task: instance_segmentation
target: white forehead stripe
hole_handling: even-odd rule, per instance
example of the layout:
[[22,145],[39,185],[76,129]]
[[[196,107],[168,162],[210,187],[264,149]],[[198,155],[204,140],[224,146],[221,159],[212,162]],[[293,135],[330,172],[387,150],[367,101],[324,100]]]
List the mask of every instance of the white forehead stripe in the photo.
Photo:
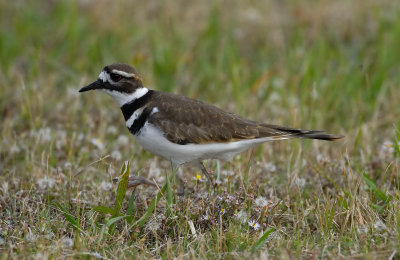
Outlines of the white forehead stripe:
[[104,82],[108,82],[106,81],[110,82],[109,74],[107,72],[103,71],[102,71],[99,76],[98,79],[102,80]]
[[136,76],[135,74],[131,73],[129,73],[122,71],[114,69],[113,68],[112,73],[115,73],[127,78],[135,78]]

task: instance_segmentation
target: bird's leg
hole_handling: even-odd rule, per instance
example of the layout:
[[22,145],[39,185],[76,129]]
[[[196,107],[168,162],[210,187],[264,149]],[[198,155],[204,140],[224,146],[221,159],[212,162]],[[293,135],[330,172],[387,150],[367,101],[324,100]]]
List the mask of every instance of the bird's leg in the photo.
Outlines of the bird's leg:
[[157,186],[155,182],[153,181],[151,181],[141,176],[129,176],[128,183],[128,188],[133,188],[139,185],[145,184],[155,186]]
[[176,171],[176,175],[178,180],[178,187],[177,194],[178,196],[182,196],[184,195],[185,183],[183,176],[182,171],[180,167],[178,167]]
[[209,172],[206,169],[203,163],[201,161],[199,164],[201,170],[204,175],[206,175],[207,179],[207,188],[208,190],[211,183],[212,185],[214,190],[215,185],[214,187],[212,180],[212,179]]

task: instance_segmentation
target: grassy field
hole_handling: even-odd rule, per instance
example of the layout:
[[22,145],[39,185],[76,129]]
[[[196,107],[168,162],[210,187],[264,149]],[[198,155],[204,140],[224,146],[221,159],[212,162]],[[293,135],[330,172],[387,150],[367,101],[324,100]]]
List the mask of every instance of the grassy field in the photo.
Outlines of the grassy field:
[[[285,1],[145,1],[0,1],[0,259],[43,258],[219,258],[336,258],[385,259],[400,258],[400,119],[400,2],[391,0]],[[78,89],[94,80],[105,65],[114,62],[124,62],[135,66],[142,75],[146,86],[203,100],[250,119],[308,129],[324,129],[347,137],[337,142],[293,140],[265,144],[244,153],[227,163],[211,161],[207,165],[219,183],[215,193],[205,192],[204,176],[195,168],[185,169],[187,195],[176,196],[176,182],[170,163],[143,150],[125,128],[122,114],[110,97],[101,93],[78,94]],[[126,191],[125,182],[128,173],[156,179],[161,187],[142,187]],[[129,172],[124,169],[124,161],[130,161]]]

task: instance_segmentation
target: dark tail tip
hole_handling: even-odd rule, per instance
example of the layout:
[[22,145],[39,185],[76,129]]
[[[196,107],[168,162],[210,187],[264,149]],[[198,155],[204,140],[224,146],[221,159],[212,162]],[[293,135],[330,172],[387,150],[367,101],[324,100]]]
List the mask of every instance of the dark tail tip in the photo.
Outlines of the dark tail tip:
[[300,138],[314,139],[330,141],[333,141],[344,138],[344,136],[340,135],[329,134],[325,131],[315,130],[304,130],[293,128],[275,125],[269,125],[265,124],[262,126],[264,126],[268,129],[278,130],[282,136],[288,136]]
[[299,133],[298,136],[298,137],[302,138],[313,139],[323,140],[330,141],[335,141],[344,138],[344,136],[340,135],[328,134],[324,132],[326,131],[304,131],[303,133]]

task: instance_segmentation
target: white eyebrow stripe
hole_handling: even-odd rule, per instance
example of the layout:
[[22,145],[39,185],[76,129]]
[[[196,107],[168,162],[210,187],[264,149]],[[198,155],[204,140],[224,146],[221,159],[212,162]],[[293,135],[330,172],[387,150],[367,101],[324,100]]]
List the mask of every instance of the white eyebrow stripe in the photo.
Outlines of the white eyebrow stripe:
[[135,78],[136,76],[135,74],[131,73],[129,73],[122,71],[114,69],[113,68],[112,73],[115,73],[127,78]]

